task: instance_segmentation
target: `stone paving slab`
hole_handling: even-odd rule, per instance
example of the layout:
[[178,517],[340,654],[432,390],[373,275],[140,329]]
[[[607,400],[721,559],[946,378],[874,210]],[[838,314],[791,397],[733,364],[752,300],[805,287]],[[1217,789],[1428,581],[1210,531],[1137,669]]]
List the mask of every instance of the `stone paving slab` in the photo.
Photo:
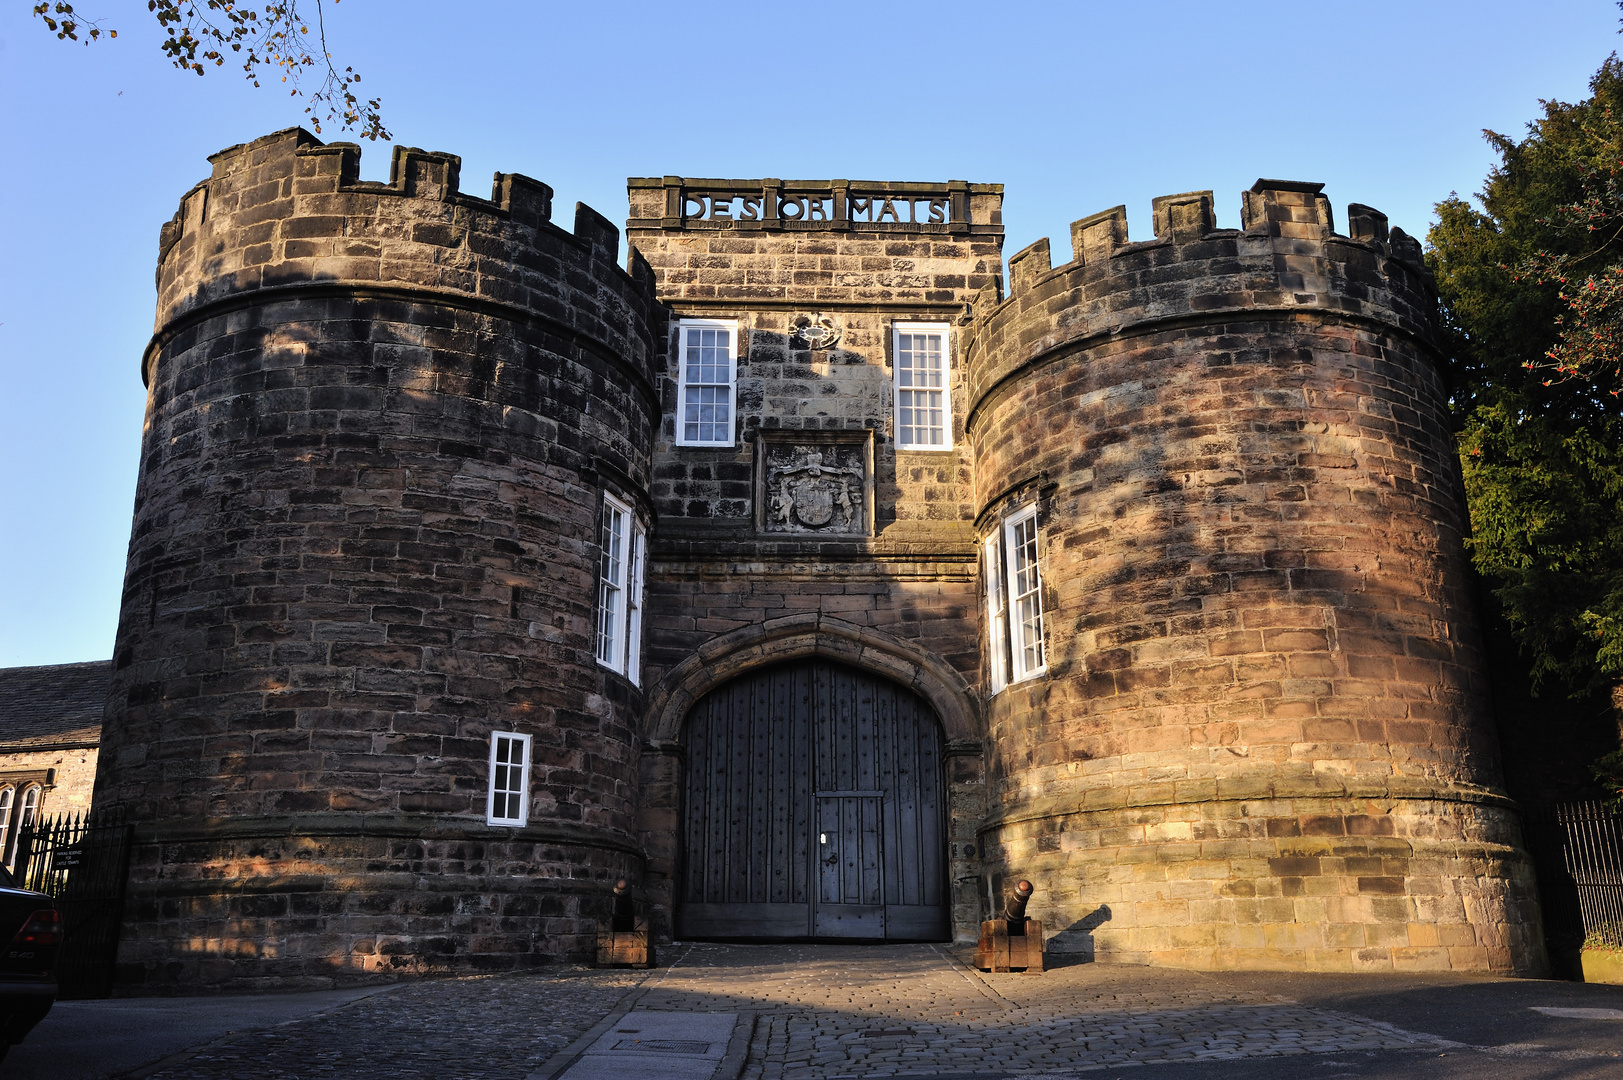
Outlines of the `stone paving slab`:
[[612,1025],[560,1075],[560,1080],[620,1080],[634,1076],[660,1077],[666,1080],[711,1080],[725,1056],[738,1024],[738,1013],[724,1012],[659,1011],[634,1008]]

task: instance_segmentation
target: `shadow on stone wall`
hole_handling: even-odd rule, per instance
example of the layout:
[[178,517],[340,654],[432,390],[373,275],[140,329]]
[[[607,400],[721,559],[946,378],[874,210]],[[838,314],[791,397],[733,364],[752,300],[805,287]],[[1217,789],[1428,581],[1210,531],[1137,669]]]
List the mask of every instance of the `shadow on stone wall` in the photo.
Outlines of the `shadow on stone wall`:
[[1095,945],[1092,932],[1113,917],[1109,905],[1101,905],[1096,909],[1049,938],[1045,944],[1045,966],[1054,967],[1095,962]]

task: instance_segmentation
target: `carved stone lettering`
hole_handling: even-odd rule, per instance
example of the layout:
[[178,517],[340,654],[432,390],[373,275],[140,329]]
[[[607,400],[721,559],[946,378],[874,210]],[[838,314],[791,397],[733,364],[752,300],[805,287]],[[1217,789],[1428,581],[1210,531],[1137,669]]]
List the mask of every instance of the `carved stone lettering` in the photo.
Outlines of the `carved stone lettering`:
[[682,190],[679,200],[683,220],[698,222],[767,224],[798,223],[803,227],[817,221],[844,227],[845,223],[858,222],[885,226],[919,225],[944,226],[954,219],[953,201],[947,194],[896,193],[883,186],[863,193],[841,185],[824,193],[812,190],[804,182],[791,192],[774,185],[761,192]]

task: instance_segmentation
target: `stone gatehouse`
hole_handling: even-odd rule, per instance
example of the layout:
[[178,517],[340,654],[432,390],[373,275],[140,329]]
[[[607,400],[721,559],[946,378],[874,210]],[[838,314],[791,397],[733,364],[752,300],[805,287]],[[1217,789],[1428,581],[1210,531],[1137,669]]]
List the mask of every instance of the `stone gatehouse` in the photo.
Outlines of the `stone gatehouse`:
[[221,152],[162,233],[142,463],[96,800],[138,828],[121,962],[127,981],[290,982],[444,970],[496,970],[584,956],[613,879],[632,878],[661,937],[964,940],[1013,876],[1030,877],[1051,947],[1116,960],[1211,968],[1539,970],[1543,963],[1533,882],[1514,807],[1501,792],[1461,541],[1462,501],[1433,344],[1435,297],[1416,243],[1367,206],[1350,205],[1342,234],[1318,184],[1262,180],[1242,196],[1236,228],[1221,227],[1210,191],[1156,199],[1153,238],[1130,243],[1122,207],[1074,223],[1071,261],[1054,267],[1046,240],[1003,261],[1000,184],[632,178],[623,269],[616,227],[583,205],[561,230],[544,183],[499,173],[489,201],[460,192],[457,157],[397,147],[389,184],[358,181],[359,148],[288,130]]

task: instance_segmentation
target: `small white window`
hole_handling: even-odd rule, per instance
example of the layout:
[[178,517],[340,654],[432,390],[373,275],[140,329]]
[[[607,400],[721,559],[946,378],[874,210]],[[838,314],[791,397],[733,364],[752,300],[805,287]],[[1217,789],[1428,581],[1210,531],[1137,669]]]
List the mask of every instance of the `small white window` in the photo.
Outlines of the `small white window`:
[[1006,519],[1004,526],[1004,544],[1007,569],[1006,584],[1010,617],[1010,648],[1013,682],[1042,674],[1046,667],[1045,646],[1042,617],[1041,585],[1038,556],[1036,507],[1032,506]]
[[688,446],[734,446],[735,376],[737,325],[731,321],[683,320],[679,325],[679,379],[676,427],[677,444]]
[[640,684],[640,645],[646,539],[645,531],[629,507],[611,496],[605,495],[603,508],[596,657],[599,663],[628,676],[634,684]]
[[952,425],[948,371],[948,329],[945,323],[899,323],[894,326],[895,416],[895,441],[898,448],[913,450],[948,450],[952,448]]
[[527,823],[530,767],[530,735],[517,733],[498,732],[492,734],[487,824],[524,827]]

